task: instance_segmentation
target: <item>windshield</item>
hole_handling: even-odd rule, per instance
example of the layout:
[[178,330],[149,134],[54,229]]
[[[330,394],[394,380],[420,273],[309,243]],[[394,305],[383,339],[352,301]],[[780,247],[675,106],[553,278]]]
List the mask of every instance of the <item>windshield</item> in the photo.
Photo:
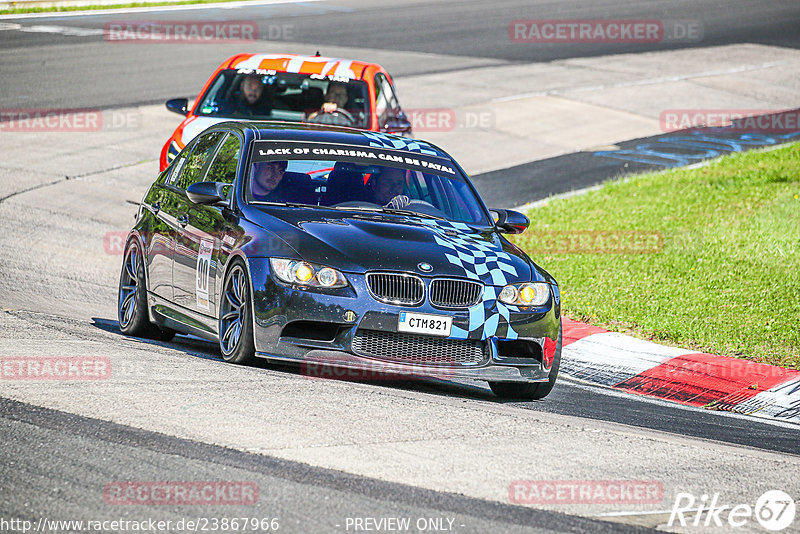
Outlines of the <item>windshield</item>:
[[197,115],[230,118],[244,118],[258,120],[279,120],[336,125],[370,129],[370,114],[368,86],[365,82],[337,76],[289,73],[260,69],[228,69],[219,73],[203,97],[196,111]]
[[288,203],[315,206],[385,212],[414,216],[425,216],[472,224],[489,224],[479,200],[465,178],[450,160],[436,156],[416,154],[398,150],[319,143],[305,143],[255,141],[245,192],[246,200],[251,203]]

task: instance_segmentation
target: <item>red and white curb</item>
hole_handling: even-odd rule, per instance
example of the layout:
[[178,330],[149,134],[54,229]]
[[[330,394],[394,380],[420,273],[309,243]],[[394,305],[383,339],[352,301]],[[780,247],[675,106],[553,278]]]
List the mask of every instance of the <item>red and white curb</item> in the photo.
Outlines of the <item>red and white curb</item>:
[[785,422],[800,423],[800,371],[728,357],[719,356],[670,347],[612,332],[563,317],[563,345],[561,372],[573,378],[627,392],[676,402],[686,405],[726,411]]

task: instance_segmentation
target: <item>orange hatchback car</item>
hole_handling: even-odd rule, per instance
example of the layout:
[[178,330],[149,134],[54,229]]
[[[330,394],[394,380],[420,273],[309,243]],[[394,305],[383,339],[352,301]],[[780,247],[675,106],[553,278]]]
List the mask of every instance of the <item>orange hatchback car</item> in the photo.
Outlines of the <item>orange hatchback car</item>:
[[336,125],[408,136],[412,136],[412,125],[400,106],[391,77],[385,69],[378,64],[316,56],[264,54],[239,54],[224,61],[211,76],[190,109],[188,98],[171,99],[166,103],[167,109],[186,117],[176,129],[161,151],[160,168],[165,169],[176,155],[197,135],[213,124],[230,120],[272,120]]

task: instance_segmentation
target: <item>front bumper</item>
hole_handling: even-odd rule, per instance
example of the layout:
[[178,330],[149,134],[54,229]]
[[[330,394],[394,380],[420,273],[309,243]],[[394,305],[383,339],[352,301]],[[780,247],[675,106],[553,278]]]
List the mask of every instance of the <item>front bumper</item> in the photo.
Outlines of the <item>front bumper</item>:
[[[546,306],[526,309],[505,306],[502,314],[496,301],[488,300],[468,309],[443,309],[435,307],[426,300],[419,307],[396,306],[379,302],[370,295],[364,275],[345,273],[352,287],[323,291],[284,286],[271,276],[267,258],[250,258],[249,265],[253,288],[254,336],[257,356],[279,361],[300,363],[303,374],[322,377],[376,379],[393,376],[404,377],[466,378],[492,381],[547,382],[552,363],[557,356],[560,322],[560,297],[557,286],[553,286],[553,296]],[[447,338],[401,334],[397,329],[399,312],[405,312],[452,316],[454,334]],[[422,343],[422,349],[417,343],[415,355],[382,350],[380,356],[354,348],[354,340],[365,333],[391,338],[402,346],[405,339]],[[479,349],[481,356],[465,361],[438,357],[456,345]],[[503,315],[503,320],[497,321],[496,315]]]

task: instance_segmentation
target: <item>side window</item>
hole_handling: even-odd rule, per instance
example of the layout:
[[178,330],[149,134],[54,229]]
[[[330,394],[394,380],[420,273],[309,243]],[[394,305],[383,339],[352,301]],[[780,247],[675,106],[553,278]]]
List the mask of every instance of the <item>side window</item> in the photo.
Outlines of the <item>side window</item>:
[[187,156],[191,150],[187,150],[173,162],[172,166],[169,169],[169,175],[166,180],[166,184],[175,184],[177,180],[186,161]]
[[427,184],[419,171],[412,171],[408,180],[408,187],[415,199],[422,200],[430,202]]
[[374,87],[376,96],[376,102],[380,101],[382,94],[382,89],[381,85],[380,80],[383,76],[379,73],[375,75],[374,83]]
[[395,113],[399,108],[399,104],[393,88],[386,76],[378,72],[375,76],[376,98],[376,112],[382,124],[387,119],[389,115]]
[[398,101],[395,91],[393,87],[389,81],[385,76],[381,75],[382,92],[390,110],[396,110],[400,108]]
[[379,73],[375,75],[376,106],[376,114],[381,122],[385,121],[387,108],[388,107],[385,94],[382,83],[383,75]]
[[207,180],[232,184],[236,177],[237,170],[240,154],[240,142],[237,136],[232,134],[228,134],[216,155],[207,174]]
[[209,157],[210,157],[222,135],[222,132],[212,132],[201,137],[196,144],[190,156],[187,158],[177,182],[173,182],[177,188],[185,189],[190,185],[200,180],[202,171]]

